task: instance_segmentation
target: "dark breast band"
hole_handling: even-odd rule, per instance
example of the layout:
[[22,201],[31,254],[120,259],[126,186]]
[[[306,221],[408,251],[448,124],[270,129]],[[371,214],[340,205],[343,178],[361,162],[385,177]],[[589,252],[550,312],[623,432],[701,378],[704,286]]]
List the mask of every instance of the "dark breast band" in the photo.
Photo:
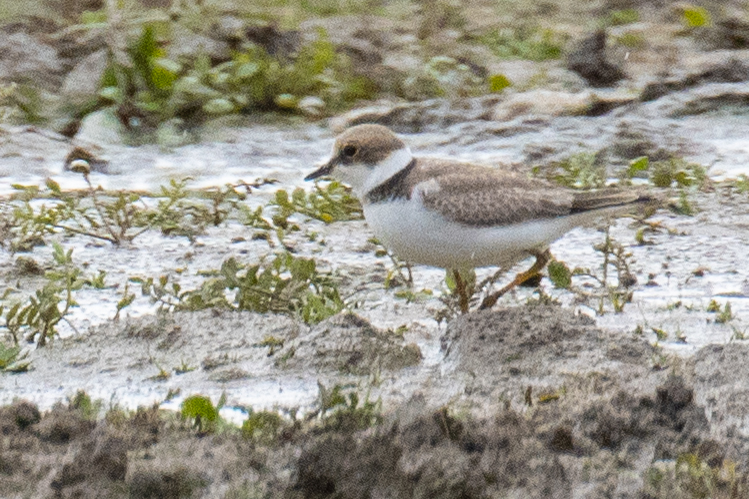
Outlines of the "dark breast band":
[[405,181],[407,177],[416,166],[416,158],[413,158],[408,165],[387,180],[368,192],[365,197],[366,202],[372,204],[383,202],[396,199],[410,199],[411,195],[411,189],[408,182]]

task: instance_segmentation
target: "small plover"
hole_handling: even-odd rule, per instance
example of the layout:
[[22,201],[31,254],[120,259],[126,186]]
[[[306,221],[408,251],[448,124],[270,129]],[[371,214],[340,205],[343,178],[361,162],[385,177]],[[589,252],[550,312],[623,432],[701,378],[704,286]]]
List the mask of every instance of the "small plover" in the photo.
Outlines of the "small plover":
[[616,215],[638,204],[651,204],[657,201],[651,194],[613,189],[582,191],[569,189],[500,169],[448,159],[414,157],[406,144],[384,125],[365,124],[349,128],[336,139],[331,159],[304,179],[308,180],[329,176],[350,185],[362,204],[365,218],[373,233],[398,257],[410,263],[429,265],[454,270],[462,312],[468,310],[468,298],[458,270],[497,265],[505,270],[528,256],[535,256],[536,261],[529,270],[520,274],[508,285],[484,299],[480,308],[490,308],[502,294],[539,273],[550,259],[549,245],[570,230],[604,216]]

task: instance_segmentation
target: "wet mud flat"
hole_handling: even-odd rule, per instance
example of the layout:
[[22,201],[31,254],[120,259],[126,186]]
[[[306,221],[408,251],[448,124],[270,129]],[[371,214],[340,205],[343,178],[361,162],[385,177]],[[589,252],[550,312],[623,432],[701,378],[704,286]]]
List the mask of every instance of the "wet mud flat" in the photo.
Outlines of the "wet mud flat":
[[[523,171],[588,154],[606,167],[604,179],[617,179],[636,160],[698,162],[710,178],[727,182],[711,190],[687,193],[697,212],[690,218],[661,210],[643,240],[635,243],[637,229],[621,219],[609,231],[633,256],[633,298],[622,311],[593,317],[595,305],[542,279],[542,297],[526,289],[503,299],[496,311],[469,314],[441,324],[433,319],[446,293],[442,270],[415,268],[413,289],[384,289],[392,261],[377,254],[364,221],[331,224],[291,217],[306,229],[285,239],[299,256],[312,258],[337,274],[353,309],[311,326],[284,315],[214,310],[158,314],[148,297],[139,296],[118,322],[111,318],[130,278],[169,275],[186,289],[203,281],[204,271],[231,257],[250,262],[274,252],[264,240],[253,240],[248,227],[233,219],[196,236],[195,242],[148,231],[130,246],[116,249],[75,234],[52,235],[90,269],[107,273],[108,288],[79,290],[78,303],[50,345],[29,352],[30,372],[0,376],[0,497],[204,498],[601,498],[749,498],[746,341],[749,271],[744,264],[749,235],[747,199],[734,182],[748,173],[747,47],[695,48],[706,41],[695,34],[683,37],[672,12],[665,32],[658,20],[610,30],[608,46],[629,34],[648,40],[625,61],[631,77],[615,88],[602,89],[583,80],[562,62],[496,61],[481,50],[467,59],[507,76],[515,85],[505,93],[471,98],[380,102],[321,123],[216,119],[194,134],[201,144],[129,147],[118,133],[91,120],[74,139],[33,126],[0,127],[0,193],[14,193],[13,184],[43,185],[49,176],[65,189],[87,189],[82,176],[66,169],[66,157],[79,146],[101,158],[91,175],[94,185],[109,189],[156,190],[170,180],[191,176],[198,188],[267,177],[279,183],[256,189],[247,203],[253,207],[273,197],[277,189],[293,190],[329,150],[335,131],[362,122],[380,122],[402,134],[416,154],[447,156]],[[324,24],[357,54],[408,56],[415,44],[407,31],[359,29],[349,18],[332,18]],[[587,228],[574,231],[551,247],[556,257],[570,265],[597,265],[602,232]],[[2,279],[32,291],[40,279],[18,275],[18,256],[1,252]],[[210,401],[197,416],[181,413],[186,398],[198,395]],[[47,266],[52,251],[48,244],[23,255]],[[390,31],[396,38],[382,47],[366,38]],[[465,59],[464,43],[450,43],[450,58]],[[575,13],[572,23],[577,36],[586,30]],[[712,302],[731,315],[719,323]],[[366,62],[359,66],[377,70],[383,65]],[[627,3],[603,2],[622,10]]]
[[[225,387],[311,377],[322,385],[320,398],[298,411],[283,411],[263,420],[264,411],[248,410],[253,426],[201,425],[155,406],[128,411],[77,396],[42,413],[34,404],[19,400],[0,409],[0,481],[3,497],[225,497],[354,498],[377,497],[591,497],[747,497],[747,391],[745,386],[747,345],[739,342],[704,347],[688,360],[667,354],[638,336],[602,331],[591,318],[554,305],[532,302],[525,305],[465,315],[451,322],[439,337],[441,363],[424,362],[408,334],[401,338],[376,328],[355,314],[338,315],[311,328],[293,326],[288,319],[251,314],[189,313],[134,319],[102,326],[62,347],[77,359],[93,352],[102,341],[121,356],[131,356],[135,345],[147,345],[177,358],[198,347],[210,359],[220,351],[231,352],[226,365],[184,374],[223,380]],[[285,346],[272,353],[251,345],[262,321],[276,321]],[[343,400],[331,401],[332,386],[342,387]],[[125,368],[138,375],[137,359]],[[37,369],[45,370],[43,358],[37,358]],[[242,337],[246,344],[225,344]],[[107,359],[90,359],[89,366]]]
[[[110,321],[119,290],[81,292],[80,307],[70,319],[80,329],[31,352],[32,371],[20,374],[3,373],[0,463],[2,497],[670,497],[746,497],[746,346],[726,324],[717,324],[705,307],[710,299],[731,300],[739,333],[745,325],[747,270],[739,265],[747,240],[745,195],[727,184],[689,195],[699,210],[692,218],[661,211],[656,217],[663,229],[647,235],[647,244],[625,244],[634,255],[634,300],[619,314],[609,313],[592,320],[574,293],[553,289],[544,278],[545,299],[561,301],[562,306],[540,303],[532,290],[506,297],[497,311],[471,314],[440,325],[434,319],[443,272],[416,267],[414,289],[434,288],[435,296],[407,303],[382,287],[390,261],[375,256],[364,221],[330,224],[306,221],[327,243],[309,240],[302,231],[290,241],[298,252],[330,265],[342,276],[342,288],[358,294],[354,309],[311,327],[287,316],[213,310],[139,316],[151,303],[121,321]],[[115,281],[125,283],[137,264],[156,276],[179,264],[186,279],[228,257],[256,256],[263,241],[234,240],[242,225],[229,223],[200,237],[199,244],[149,233],[131,247],[117,250],[71,236],[63,240],[95,268],[104,268]],[[578,229],[553,246],[553,253],[571,266],[590,261],[603,234],[594,229]],[[465,146],[460,125],[440,134],[448,144],[435,146],[437,132],[411,136],[428,153],[448,154],[460,149],[477,156],[499,144],[492,139]],[[191,394],[201,394],[217,405],[226,393],[220,416],[241,424],[196,425],[196,417],[179,418],[180,403]],[[260,193],[268,198],[277,187],[293,186],[301,176],[303,158],[297,157],[284,171],[281,184]],[[615,239],[632,242],[636,231],[623,219],[609,229]],[[706,114],[682,126],[722,120],[722,115]],[[306,157],[325,153],[318,143],[305,149]],[[51,250],[42,246],[30,254],[44,261]],[[726,163],[739,164],[743,155],[725,153]],[[573,121],[562,117],[550,123],[563,128]],[[657,339],[653,329],[669,332],[668,339]],[[743,123],[732,113],[724,123]],[[580,133],[592,123],[579,121]],[[75,394],[83,389],[93,401]],[[491,125],[472,123],[478,131]],[[549,123],[534,124],[535,133]]]
[[[133,317],[111,320],[119,289],[85,290],[70,321],[79,328],[30,353],[32,371],[20,374],[2,373],[0,496],[14,497],[746,497],[746,346],[729,326],[745,327],[747,269],[740,265],[747,239],[745,195],[731,185],[717,185],[712,191],[689,193],[699,210],[692,218],[662,211],[656,217],[663,229],[648,233],[645,244],[634,244],[635,229],[622,219],[609,230],[634,255],[634,298],[619,315],[609,312],[593,320],[575,294],[542,283],[546,301],[558,300],[563,306],[540,303],[532,290],[505,297],[499,310],[460,317],[444,325],[431,319],[440,305],[443,272],[415,267],[414,292],[426,287],[437,291],[428,298],[406,302],[382,286],[391,261],[375,255],[364,221],[330,224],[301,220],[322,237],[313,242],[303,230],[288,240],[299,254],[312,257],[340,273],[342,289],[357,295],[354,309],[311,327],[287,316],[213,310],[137,316],[154,308],[146,296],[133,303]],[[134,271],[159,276],[180,266],[184,285],[227,257],[256,258],[267,242],[235,239],[246,227],[232,221],[199,237],[198,244],[149,232],[129,248],[113,249],[76,236],[59,238],[93,268],[100,268],[123,287]],[[508,137],[477,133],[496,125],[479,121],[408,137],[427,154],[463,153],[483,161],[482,151],[500,151],[505,142],[516,141],[516,159],[532,153],[543,129],[556,127],[557,136],[588,135],[593,124],[618,137],[630,113],[658,111],[643,105],[596,121],[563,117],[533,124],[532,130]],[[589,228],[574,231],[551,248],[555,255],[572,266],[591,262],[603,233]],[[276,188],[296,186],[310,158],[324,155],[324,145],[297,130],[277,133],[308,145],[280,170],[281,183],[259,194],[269,198]],[[215,407],[226,393],[220,416],[243,426],[196,424],[196,417],[179,418],[180,403],[193,393],[208,397]],[[680,121],[681,132],[661,139],[671,148],[704,123],[745,124],[740,115],[715,112]],[[732,301],[735,320],[719,325],[705,308],[711,299]],[[743,166],[741,142],[731,134],[732,150],[723,150],[724,170]],[[50,247],[37,247],[29,256],[48,261]],[[552,157],[567,150],[567,138],[556,141]],[[596,136],[587,146],[595,150],[611,137]],[[466,130],[483,140],[465,145]],[[264,157],[277,159],[278,153],[265,147]],[[257,131],[240,131],[258,141]],[[204,148],[230,150],[233,144]],[[654,329],[670,333],[659,340]],[[657,122],[664,129],[676,120]],[[14,258],[5,255],[10,270]]]

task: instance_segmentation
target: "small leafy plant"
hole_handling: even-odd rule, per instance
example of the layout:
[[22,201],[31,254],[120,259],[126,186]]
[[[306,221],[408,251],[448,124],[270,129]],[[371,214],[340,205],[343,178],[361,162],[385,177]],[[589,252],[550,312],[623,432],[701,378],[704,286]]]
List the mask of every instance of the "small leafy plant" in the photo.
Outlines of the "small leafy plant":
[[243,422],[241,430],[244,437],[250,440],[267,444],[275,441],[284,424],[284,420],[278,413],[270,411],[251,411],[247,419]]
[[369,393],[361,404],[359,395],[356,391],[344,392],[346,386],[336,385],[331,388],[326,388],[322,383],[318,382],[319,393],[318,404],[318,412],[325,427],[338,431],[355,431],[375,426],[382,422],[382,404],[380,399],[374,402],[369,400]]
[[192,426],[200,433],[212,433],[216,431],[217,427],[221,420],[219,412],[225,401],[223,395],[217,406],[214,406],[210,398],[202,395],[193,395],[188,397],[182,402],[180,415],[185,420],[192,422]]
[[28,371],[31,361],[26,359],[28,352],[22,352],[21,346],[16,345],[12,346],[8,346],[1,342],[0,343],[0,372],[11,372],[18,373]]
[[583,152],[574,154],[563,160],[550,165],[542,167],[538,166],[534,167],[532,171],[533,175],[542,177],[547,180],[569,188],[584,190],[605,187],[607,178],[605,165],[601,160],[597,154],[589,152]]
[[24,302],[16,302],[9,305],[3,304],[0,308],[0,313],[4,320],[4,327],[8,330],[16,344],[19,342],[19,336],[24,333],[26,341],[32,342],[36,340],[38,346],[44,346],[56,333],[56,328],[60,321],[64,320],[71,308],[78,305],[74,299],[74,293],[86,284],[86,280],[82,274],[81,269],[74,265],[72,257],[72,249],[66,251],[57,243],[53,243],[53,255],[54,265],[53,269],[45,272],[45,284]]
[[157,280],[150,278],[132,278],[134,282],[141,284],[143,293],[150,296],[164,308],[175,310],[200,310],[208,308],[226,308],[238,310],[248,310],[263,313],[271,312],[291,315],[309,323],[316,323],[342,310],[344,305],[332,275],[318,271],[314,260],[294,256],[287,252],[276,254],[272,259],[264,259],[261,263],[245,265],[232,258],[225,260],[219,270],[210,272],[208,277],[198,289],[183,291],[178,283],[169,283],[169,276],[162,276]]
[[287,218],[295,212],[327,223],[363,219],[362,208],[358,200],[350,194],[350,189],[335,181],[331,181],[327,185],[316,182],[313,191],[308,193],[303,189],[295,188],[290,196],[286,190],[278,190],[274,198],[268,205],[277,209],[274,218],[275,225],[282,225]]
[[548,29],[544,29],[525,26],[497,29],[483,34],[478,41],[491,49],[497,56],[507,59],[523,59],[535,61],[542,61],[562,58],[563,48],[567,41],[567,36]]

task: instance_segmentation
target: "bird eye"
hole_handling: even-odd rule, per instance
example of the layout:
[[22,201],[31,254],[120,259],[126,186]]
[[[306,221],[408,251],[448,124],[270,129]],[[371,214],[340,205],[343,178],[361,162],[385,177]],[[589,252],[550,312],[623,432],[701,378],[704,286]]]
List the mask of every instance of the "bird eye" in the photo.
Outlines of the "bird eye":
[[346,157],[350,158],[354,156],[357,152],[358,151],[356,146],[350,145],[346,145],[342,150],[342,154]]

